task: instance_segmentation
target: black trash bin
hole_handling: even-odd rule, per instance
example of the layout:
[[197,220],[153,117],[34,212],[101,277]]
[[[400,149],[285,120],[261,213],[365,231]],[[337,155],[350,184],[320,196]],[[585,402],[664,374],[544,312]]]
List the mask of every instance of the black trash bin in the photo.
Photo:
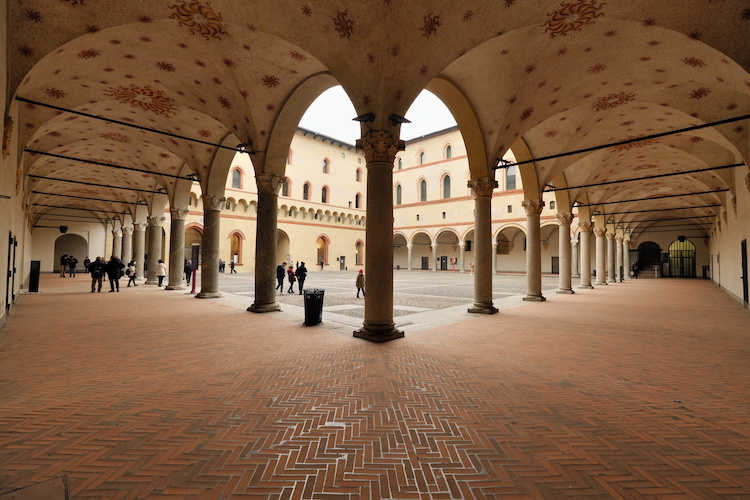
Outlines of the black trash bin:
[[324,294],[325,290],[323,289],[311,289],[307,290],[304,290],[304,294],[303,298],[304,302],[305,318],[304,324],[309,326],[318,324],[322,322],[322,314]]

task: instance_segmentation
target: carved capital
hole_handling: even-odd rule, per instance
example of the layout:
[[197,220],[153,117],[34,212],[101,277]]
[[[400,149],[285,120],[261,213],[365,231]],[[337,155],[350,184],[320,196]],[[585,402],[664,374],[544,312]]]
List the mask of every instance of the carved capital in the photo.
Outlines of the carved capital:
[[596,237],[603,237],[606,233],[607,232],[606,228],[600,227],[595,227],[594,229],[593,227],[593,231]]
[[541,200],[525,200],[521,202],[522,207],[525,209],[526,215],[540,215],[545,205],[545,202]]
[[558,221],[559,225],[567,225],[569,226],[572,222],[574,218],[573,214],[571,213],[560,213],[555,215]]
[[122,231],[120,230],[113,230],[112,232],[113,236],[118,237],[122,237]]
[[149,216],[147,217],[148,225],[149,227],[158,226],[162,226],[165,220],[165,217],[161,216]]
[[607,240],[613,240],[615,235],[614,233],[607,231],[605,234]]
[[123,227],[122,230],[123,235],[129,235],[133,233],[133,228],[131,227]]
[[274,174],[256,174],[256,182],[259,192],[270,194],[278,194],[281,187],[286,180],[286,177],[281,177]]
[[363,152],[365,156],[367,164],[375,162],[386,162],[392,165],[398,152],[405,150],[405,141],[398,138],[384,131],[374,131],[367,136],[356,141],[356,149]]
[[580,232],[584,232],[589,233],[592,229],[593,225],[591,222],[583,221],[579,221],[578,225]]
[[146,225],[147,224],[141,223],[134,223],[133,225],[134,231],[145,231]]
[[189,210],[184,208],[170,208],[170,213],[173,220],[177,219],[178,220],[182,220],[186,219],[187,215],[189,214]]
[[468,186],[473,190],[475,197],[480,198],[488,198],[492,197],[493,190],[498,187],[498,182],[494,178],[486,177],[481,178],[472,179],[468,182]]
[[615,237],[615,239],[621,243],[623,239],[623,236],[619,234],[616,234]]
[[203,206],[204,210],[221,210],[223,204],[226,200],[226,198],[222,196],[216,195],[203,195]]

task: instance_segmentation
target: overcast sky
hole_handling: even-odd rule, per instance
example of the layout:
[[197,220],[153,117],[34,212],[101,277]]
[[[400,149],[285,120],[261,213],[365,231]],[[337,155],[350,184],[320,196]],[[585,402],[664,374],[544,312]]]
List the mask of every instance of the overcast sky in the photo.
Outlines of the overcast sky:
[[[360,137],[359,124],[351,120],[356,116],[356,112],[348,97],[340,86],[336,86],[323,93],[310,107],[301,120],[300,127],[352,144]],[[457,125],[455,121],[445,105],[433,94],[424,90],[417,98],[405,116],[413,123],[401,125],[401,139],[407,140]]]

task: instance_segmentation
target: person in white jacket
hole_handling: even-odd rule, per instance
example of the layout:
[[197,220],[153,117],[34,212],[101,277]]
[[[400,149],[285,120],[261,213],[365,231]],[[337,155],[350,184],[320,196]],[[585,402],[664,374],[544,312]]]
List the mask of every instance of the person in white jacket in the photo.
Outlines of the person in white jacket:
[[166,265],[163,260],[159,259],[156,268],[156,272],[158,280],[158,285],[159,287],[163,286],[163,281],[167,273],[167,269]]

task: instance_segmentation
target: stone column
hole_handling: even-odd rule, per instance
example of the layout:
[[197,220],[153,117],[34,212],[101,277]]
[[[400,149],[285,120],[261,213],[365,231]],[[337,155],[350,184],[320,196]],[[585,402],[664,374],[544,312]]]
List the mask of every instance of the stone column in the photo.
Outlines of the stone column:
[[121,259],[126,265],[133,260],[133,227],[122,227],[122,254]]
[[435,241],[431,244],[432,254],[431,252],[432,258],[431,256],[432,264],[432,271],[435,272],[437,271],[437,249],[438,245],[437,241]]
[[491,203],[493,191],[499,185],[494,178],[485,177],[470,180],[468,186],[474,191],[475,215],[474,269],[474,306],[467,311],[473,313],[493,314],[499,311],[493,306],[492,285],[493,281],[492,262],[492,256]]
[[465,273],[465,249],[466,245],[465,242],[460,242],[459,245],[459,272],[461,273]]
[[186,288],[183,286],[185,251],[184,253],[185,233],[185,220],[190,210],[186,208],[170,208],[171,219],[170,228],[170,242],[169,257],[168,284],[165,289],[168,290],[182,290]]
[[145,233],[146,225],[142,223],[134,223],[133,226],[134,230],[133,235],[133,259],[136,263],[136,273],[139,279],[144,278],[145,248]]
[[630,275],[630,267],[631,267],[629,250],[630,248],[630,234],[625,234],[623,238],[623,247],[622,251],[623,255],[623,268],[625,279],[632,279]]
[[148,222],[148,266],[146,280],[146,285],[158,285],[158,280],[156,270],[157,263],[161,256],[162,244],[162,227],[165,217],[159,216],[150,216],[147,218]]
[[596,265],[596,277],[594,285],[602,285],[606,284],[606,247],[605,238],[606,228],[600,227],[596,227],[593,229],[596,239],[596,253],[595,257]]
[[118,229],[112,231],[113,237],[112,254],[118,257],[122,257],[122,231]]
[[573,213],[561,213],[556,215],[559,226],[559,267],[559,288],[556,293],[561,294],[573,294],[572,285],[572,275],[571,271],[572,265],[572,247],[570,243],[570,226],[573,220]]
[[590,238],[592,226],[591,222],[579,222],[580,242],[580,282],[579,289],[592,289],[591,280],[591,267],[590,244]]
[[491,260],[492,264],[492,273],[495,274],[497,273],[497,241],[493,239],[492,244],[492,256]]
[[579,251],[579,242],[577,238],[571,237],[570,243],[571,247],[571,262],[572,266],[571,271],[573,278],[580,278]]
[[356,141],[356,148],[364,153],[367,165],[366,248],[365,272],[367,283],[367,293],[365,300],[364,322],[361,329],[354,331],[354,336],[375,342],[383,342],[403,337],[404,333],[396,328],[393,319],[393,179],[393,163],[397,152],[405,149],[405,142],[383,131],[372,131],[366,136]]
[[195,295],[196,298],[219,298],[221,295],[218,290],[219,270],[218,264],[220,252],[220,210],[225,201],[225,198],[217,195],[208,195],[204,194],[203,198],[204,220],[204,228],[201,251],[202,255],[201,270],[201,291]]
[[606,237],[606,248],[607,270],[607,283],[616,283],[615,266],[615,250],[614,233],[608,231],[605,235]]
[[615,238],[615,281],[619,282],[623,282],[622,274],[623,276],[623,263],[622,240],[623,240],[622,235],[616,235]]
[[412,264],[413,248],[413,244],[407,244],[407,257],[408,261],[407,266],[407,270],[411,271],[412,269]]
[[540,215],[545,205],[544,201],[540,200],[523,200],[522,205],[526,212],[527,218],[527,240],[526,261],[527,283],[527,293],[523,300],[526,301],[545,301],[546,299],[542,294],[541,271],[541,244]]
[[256,225],[255,268],[255,278],[254,282],[255,298],[254,302],[247,310],[251,312],[262,313],[282,310],[275,299],[276,295],[276,259],[278,235],[277,230],[278,208],[278,192],[286,179],[273,174],[264,174],[256,173],[256,184],[258,188],[258,209]]

